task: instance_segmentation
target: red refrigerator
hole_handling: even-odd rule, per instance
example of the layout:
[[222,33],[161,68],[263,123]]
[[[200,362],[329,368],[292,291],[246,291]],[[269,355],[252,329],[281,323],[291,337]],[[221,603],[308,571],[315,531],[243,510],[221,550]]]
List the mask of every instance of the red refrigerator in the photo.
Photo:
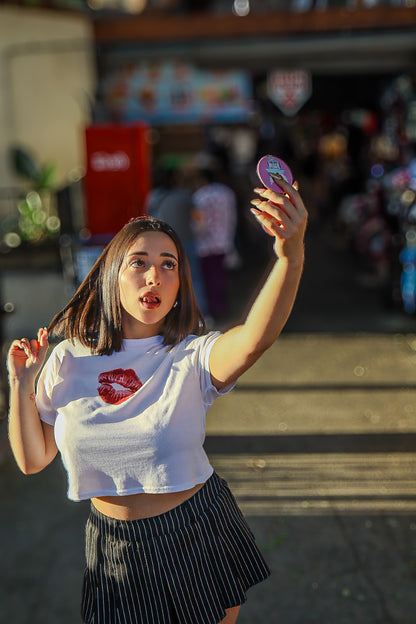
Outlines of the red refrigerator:
[[145,199],[150,187],[150,145],[148,141],[149,126],[143,122],[129,125],[93,125],[86,128],[86,141],[87,167],[85,179],[86,209],[86,224],[93,238],[105,240],[110,238],[131,218],[143,214]]

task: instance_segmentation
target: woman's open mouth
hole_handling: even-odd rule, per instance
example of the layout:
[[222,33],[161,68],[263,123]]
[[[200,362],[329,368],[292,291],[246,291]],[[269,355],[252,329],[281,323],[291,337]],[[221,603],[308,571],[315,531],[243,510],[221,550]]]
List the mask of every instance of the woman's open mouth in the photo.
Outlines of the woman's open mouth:
[[143,306],[148,309],[153,309],[157,308],[160,304],[161,300],[159,296],[152,293],[146,293],[146,294],[141,297],[140,296],[140,301]]
[[113,404],[119,404],[125,401],[137,391],[142,385],[142,383],[133,369],[117,369],[110,371],[101,373],[98,378],[100,385],[97,389],[100,396],[106,403]]

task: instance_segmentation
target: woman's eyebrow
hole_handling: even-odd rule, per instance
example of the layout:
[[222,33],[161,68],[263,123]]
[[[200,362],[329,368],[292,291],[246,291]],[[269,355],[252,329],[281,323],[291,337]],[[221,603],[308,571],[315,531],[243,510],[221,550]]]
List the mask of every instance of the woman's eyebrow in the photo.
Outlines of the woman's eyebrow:
[[[128,257],[136,256],[137,255],[143,256],[147,256],[150,254],[146,251],[141,251],[137,250],[139,251],[133,251],[128,254]],[[172,258],[178,261],[177,257],[173,254],[169,252],[161,252],[160,255],[162,257],[167,257]]]
[[173,254],[169,252],[164,252],[160,254],[162,255],[161,256],[165,257],[169,257],[175,259],[177,261],[178,261],[177,257]]

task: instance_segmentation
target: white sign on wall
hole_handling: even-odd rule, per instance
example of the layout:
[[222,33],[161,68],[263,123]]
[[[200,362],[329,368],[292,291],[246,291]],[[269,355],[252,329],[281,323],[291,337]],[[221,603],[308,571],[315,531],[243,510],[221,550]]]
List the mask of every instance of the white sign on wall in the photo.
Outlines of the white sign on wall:
[[312,92],[312,84],[310,72],[302,69],[282,69],[269,72],[267,79],[267,92],[269,97],[273,102],[285,115],[290,116],[295,115],[309,98]]

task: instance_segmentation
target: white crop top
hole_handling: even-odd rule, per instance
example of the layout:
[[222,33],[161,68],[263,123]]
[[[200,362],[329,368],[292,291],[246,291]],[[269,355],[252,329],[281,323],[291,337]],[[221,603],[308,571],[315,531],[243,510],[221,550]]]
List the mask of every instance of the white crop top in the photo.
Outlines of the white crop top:
[[89,349],[74,341],[64,340],[54,348],[38,380],[36,402],[41,420],[54,426],[55,439],[68,475],[68,497],[75,501],[99,496],[173,492],[185,490],[206,481],[213,471],[203,447],[205,435],[205,415],[215,398],[220,395],[211,382],[208,361],[210,351],[220,332],[211,332],[201,337],[190,336],[170,350],[162,344],[163,336],[124,340],[122,350],[109,356],[92,355]]

